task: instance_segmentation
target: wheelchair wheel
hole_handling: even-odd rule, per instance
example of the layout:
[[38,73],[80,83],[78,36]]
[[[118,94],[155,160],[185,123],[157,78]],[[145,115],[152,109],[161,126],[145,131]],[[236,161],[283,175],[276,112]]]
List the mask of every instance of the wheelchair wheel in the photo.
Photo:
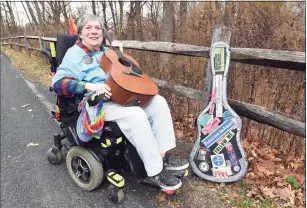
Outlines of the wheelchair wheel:
[[63,155],[61,151],[62,150],[60,150],[56,148],[50,148],[47,152],[47,159],[51,164],[55,165],[60,164],[63,160]]
[[66,160],[66,164],[68,169],[68,171],[71,177],[78,186],[85,190],[89,191],[93,190],[101,184],[103,180],[103,168],[101,163],[95,159],[95,157],[86,149],[82,147],[76,146],[77,147],[72,147],[68,152]]
[[122,188],[119,188],[113,185],[111,185],[108,187],[108,191],[109,197],[110,198],[112,202],[117,203],[118,203],[124,200],[125,196]]

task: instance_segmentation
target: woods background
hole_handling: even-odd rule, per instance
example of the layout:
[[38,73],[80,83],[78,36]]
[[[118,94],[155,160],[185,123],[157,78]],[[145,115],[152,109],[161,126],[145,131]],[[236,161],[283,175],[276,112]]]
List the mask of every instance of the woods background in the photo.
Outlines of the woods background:
[[[1,37],[10,37],[20,35],[39,35],[47,37],[54,37],[60,33],[69,33],[68,19],[70,15],[76,22],[83,13],[95,13],[104,20],[105,27],[116,40],[162,41],[210,47],[214,25],[222,24],[230,28],[232,33],[230,47],[274,49],[305,52],[305,2],[163,2],[143,1],[137,2],[109,1],[91,1],[86,3],[62,1],[52,2],[35,1],[29,2],[15,2],[1,1],[0,5],[1,9]],[[262,106],[285,114],[305,122],[305,106],[306,102],[305,91],[305,72],[256,66],[231,62],[228,80],[228,97],[245,102]],[[141,67],[149,76],[196,89],[203,90],[205,73],[208,61],[204,58],[199,58],[150,52],[125,50],[125,52],[135,57]],[[301,155],[305,153],[305,139],[263,124],[243,118],[242,139],[245,143],[252,142],[266,143],[283,154],[296,155]],[[204,106],[199,101],[183,98],[161,90],[161,94],[165,97],[170,104],[177,138],[183,140],[194,142],[196,138],[194,121]],[[31,45],[39,44],[34,40]],[[27,20],[25,25],[23,18]]]

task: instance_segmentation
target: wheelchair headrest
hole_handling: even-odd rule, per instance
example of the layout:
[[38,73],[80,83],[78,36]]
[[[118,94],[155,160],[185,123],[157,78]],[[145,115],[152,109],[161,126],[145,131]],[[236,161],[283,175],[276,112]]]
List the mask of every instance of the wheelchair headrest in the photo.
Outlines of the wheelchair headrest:
[[78,35],[63,34],[59,34],[57,35],[56,50],[56,54],[57,64],[60,65],[62,61],[67,50],[75,44],[78,38]]

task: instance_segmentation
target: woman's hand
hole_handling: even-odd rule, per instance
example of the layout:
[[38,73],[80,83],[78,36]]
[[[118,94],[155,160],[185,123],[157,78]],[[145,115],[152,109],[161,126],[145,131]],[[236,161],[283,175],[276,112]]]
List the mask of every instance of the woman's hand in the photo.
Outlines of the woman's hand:
[[105,84],[99,83],[88,83],[85,85],[85,89],[89,92],[94,92],[95,90],[97,94],[104,94],[104,97],[108,99],[110,99],[112,95],[111,92],[111,88]]
[[119,48],[122,53],[123,51],[123,47],[122,43],[121,43],[117,41],[113,41],[111,44],[112,47],[118,47]]

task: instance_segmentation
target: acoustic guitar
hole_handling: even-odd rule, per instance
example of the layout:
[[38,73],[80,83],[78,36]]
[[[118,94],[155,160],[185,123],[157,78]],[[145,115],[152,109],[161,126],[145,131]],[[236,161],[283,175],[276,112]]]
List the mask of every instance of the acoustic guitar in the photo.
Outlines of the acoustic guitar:
[[[121,52],[118,48],[114,47],[111,49],[105,50],[103,55],[100,60],[99,63],[101,67],[107,75],[107,77],[104,83],[108,85],[111,89],[112,94],[111,99],[115,102],[125,106],[145,106],[151,99],[154,95],[158,94],[158,88],[154,81],[152,80],[140,70],[139,65],[135,59],[128,55]],[[104,33],[109,42],[113,42],[104,29]]]
[[198,176],[204,179],[215,182],[232,182],[241,179],[245,174],[247,170],[248,164],[245,153],[241,144],[240,135],[242,124],[241,119],[229,105],[227,99],[227,76],[230,60],[230,52],[228,44],[223,42],[216,42],[211,48],[210,57],[211,71],[213,76],[212,91],[212,95],[209,104],[200,114],[197,120],[197,139],[192,149],[190,156],[190,161],[192,169]]

